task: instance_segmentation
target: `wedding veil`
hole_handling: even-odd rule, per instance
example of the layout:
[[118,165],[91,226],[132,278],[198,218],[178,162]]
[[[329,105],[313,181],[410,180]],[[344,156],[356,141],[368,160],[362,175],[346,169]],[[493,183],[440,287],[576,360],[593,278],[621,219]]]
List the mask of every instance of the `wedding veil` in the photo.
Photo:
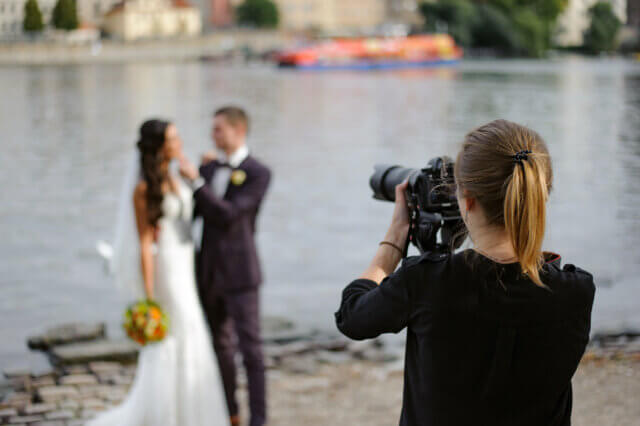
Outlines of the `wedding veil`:
[[111,248],[103,243],[98,243],[98,250],[108,261],[108,272],[113,276],[115,284],[125,301],[130,302],[144,298],[144,288],[141,270],[140,246],[135,217],[133,198],[135,188],[140,178],[140,165],[139,154],[136,150],[131,157],[125,173],[119,200],[113,244]]

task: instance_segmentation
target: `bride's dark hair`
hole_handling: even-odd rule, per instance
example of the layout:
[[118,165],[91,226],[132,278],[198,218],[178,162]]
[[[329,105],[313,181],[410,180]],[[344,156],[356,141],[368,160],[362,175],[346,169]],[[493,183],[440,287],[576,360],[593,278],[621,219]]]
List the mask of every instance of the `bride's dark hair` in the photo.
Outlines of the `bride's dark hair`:
[[166,130],[170,123],[162,120],[153,119],[144,122],[140,128],[140,138],[137,144],[140,154],[140,166],[143,178],[147,185],[146,192],[146,203],[148,219],[149,223],[155,227],[162,214],[162,204],[164,196],[162,189],[162,183],[168,179],[168,170],[161,167],[164,160],[163,147],[166,140]]

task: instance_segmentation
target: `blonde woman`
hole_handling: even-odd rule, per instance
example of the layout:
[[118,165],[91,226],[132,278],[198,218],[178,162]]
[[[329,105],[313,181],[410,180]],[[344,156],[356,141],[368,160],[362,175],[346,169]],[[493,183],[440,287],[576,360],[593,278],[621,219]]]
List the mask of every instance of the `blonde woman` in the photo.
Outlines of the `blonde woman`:
[[371,264],[362,275],[344,290],[340,308],[336,315],[337,327],[352,339],[365,339],[407,328],[405,380],[401,425],[428,426],[470,425],[479,426],[570,426],[572,399],[571,381],[589,338],[591,312],[595,289],[591,274],[569,264],[561,266],[561,256],[541,251],[545,230],[546,203],[552,184],[551,160],[545,143],[537,133],[523,126],[503,120],[497,120],[472,131],[466,137],[455,164],[455,176],[460,210],[474,247],[448,256],[429,253],[405,260],[401,268],[394,272],[403,255],[401,249],[407,236],[409,225],[405,195],[406,183],[396,187],[396,206],[390,227]]

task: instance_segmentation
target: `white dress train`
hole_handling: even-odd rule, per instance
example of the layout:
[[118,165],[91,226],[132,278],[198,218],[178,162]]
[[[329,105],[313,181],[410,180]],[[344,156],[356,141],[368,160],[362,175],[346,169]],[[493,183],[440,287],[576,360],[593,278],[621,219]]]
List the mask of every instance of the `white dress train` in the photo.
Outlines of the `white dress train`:
[[209,333],[196,290],[194,263],[194,250],[190,235],[192,211],[192,193],[182,182],[179,186],[179,194],[170,193],[165,196],[163,203],[163,216],[159,222],[160,229],[155,258],[154,291],[155,299],[169,316],[169,329],[167,337],[163,341],[145,346],[140,351],[136,373],[131,389],[122,404],[98,415],[86,424],[90,426],[227,426],[229,421],[222,384]]

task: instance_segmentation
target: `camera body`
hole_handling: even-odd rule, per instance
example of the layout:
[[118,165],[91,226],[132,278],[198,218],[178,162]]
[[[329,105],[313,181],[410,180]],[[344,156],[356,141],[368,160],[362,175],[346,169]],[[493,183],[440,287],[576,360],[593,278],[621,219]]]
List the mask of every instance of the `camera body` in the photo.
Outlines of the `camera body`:
[[[426,167],[421,169],[404,168],[396,165],[375,165],[373,174],[370,179],[370,185],[374,193],[373,197],[379,200],[395,202],[395,186],[408,179],[407,196],[407,201],[410,212],[410,220],[411,226],[405,250],[405,255],[409,242],[415,245],[421,253],[428,251],[439,252],[450,252],[461,244],[465,237],[464,226],[460,213],[455,191],[454,168],[454,163],[448,156],[432,158]],[[438,241],[438,231],[440,231],[440,238]]]

